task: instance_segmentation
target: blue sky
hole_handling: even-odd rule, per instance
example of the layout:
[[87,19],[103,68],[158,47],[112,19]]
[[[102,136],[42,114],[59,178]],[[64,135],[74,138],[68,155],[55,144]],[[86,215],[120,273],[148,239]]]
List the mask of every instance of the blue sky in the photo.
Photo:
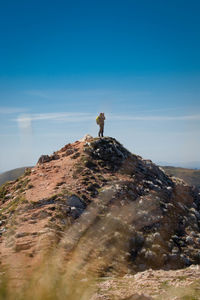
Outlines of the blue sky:
[[49,154],[66,144],[81,138],[86,132],[96,137],[97,131],[95,120],[97,113],[104,111],[107,117],[105,129],[106,135],[115,137],[133,152],[156,162],[163,161],[174,163],[179,162],[200,161],[199,151],[200,147],[200,36],[200,1],[125,0],[46,1],[42,0],[12,1],[1,1],[0,18],[0,136],[1,140],[0,153],[0,172],[17,167],[35,164],[40,154]]

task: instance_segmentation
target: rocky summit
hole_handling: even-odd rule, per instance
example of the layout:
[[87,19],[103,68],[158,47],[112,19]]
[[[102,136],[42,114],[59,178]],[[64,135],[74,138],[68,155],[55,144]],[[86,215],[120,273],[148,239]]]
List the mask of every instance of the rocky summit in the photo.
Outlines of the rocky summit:
[[167,176],[165,172],[151,161],[129,152],[115,138],[107,137],[100,139],[87,136],[85,138],[72,144],[68,144],[50,156],[44,154],[40,157],[36,166],[25,171],[24,175],[14,181],[4,184],[0,189],[0,261],[2,266],[12,266],[19,279],[23,269],[29,272],[36,266],[40,265],[44,249],[48,250],[59,245],[62,249],[62,253],[68,253],[65,258],[70,260],[72,250],[79,246],[84,252],[84,260],[90,259],[95,261],[97,271],[106,274],[112,271],[131,272],[144,271],[150,268],[155,269],[178,269],[200,263],[200,195],[197,189],[188,185],[183,181],[177,178]]

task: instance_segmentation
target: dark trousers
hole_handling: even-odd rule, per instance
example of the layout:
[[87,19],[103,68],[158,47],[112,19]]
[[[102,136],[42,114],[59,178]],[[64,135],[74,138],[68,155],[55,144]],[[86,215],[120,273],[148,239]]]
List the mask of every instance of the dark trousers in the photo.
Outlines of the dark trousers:
[[98,135],[99,137],[103,137],[104,129],[104,125],[99,125],[100,127]]

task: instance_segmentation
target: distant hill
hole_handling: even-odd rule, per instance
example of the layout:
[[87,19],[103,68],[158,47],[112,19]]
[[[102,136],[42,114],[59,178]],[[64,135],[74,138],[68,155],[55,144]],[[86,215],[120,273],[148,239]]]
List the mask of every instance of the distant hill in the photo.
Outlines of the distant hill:
[[24,172],[27,167],[20,167],[22,168],[17,168],[3,173],[1,174],[0,175],[0,186],[6,182],[9,181],[14,180],[21,176]]
[[200,170],[190,169],[177,167],[167,166],[162,167],[168,175],[172,175],[182,179],[187,183],[190,185],[194,185],[200,188]]
[[200,161],[183,162],[177,162],[172,163],[164,161],[157,161],[156,163],[157,165],[170,167],[173,166],[177,168],[196,169],[200,169]]

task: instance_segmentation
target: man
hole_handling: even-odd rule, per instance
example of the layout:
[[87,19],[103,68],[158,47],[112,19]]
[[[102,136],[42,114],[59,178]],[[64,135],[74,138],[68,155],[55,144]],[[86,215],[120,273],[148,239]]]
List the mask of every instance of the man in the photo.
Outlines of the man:
[[104,123],[105,117],[104,113],[100,113],[98,117],[97,116],[96,121],[100,128],[99,131],[98,135],[99,137],[103,137],[104,129]]

